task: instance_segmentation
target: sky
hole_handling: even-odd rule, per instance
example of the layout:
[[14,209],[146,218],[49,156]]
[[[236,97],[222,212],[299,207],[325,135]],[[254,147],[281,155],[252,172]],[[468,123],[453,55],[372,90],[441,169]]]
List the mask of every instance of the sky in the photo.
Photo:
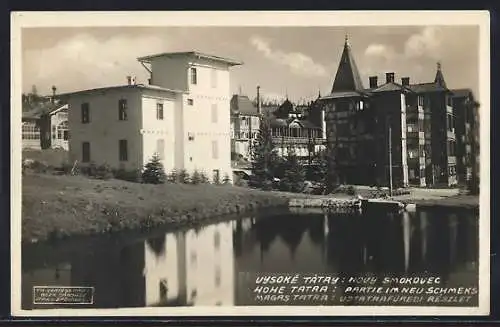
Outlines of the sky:
[[52,85],[56,85],[58,94],[85,89],[125,84],[127,75],[137,76],[137,83],[147,83],[148,74],[136,58],[145,55],[173,51],[198,51],[242,61],[243,65],[231,68],[231,91],[255,98],[257,85],[261,85],[261,91],[268,100],[282,99],[287,95],[292,100],[300,103],[317,97],[319,91],[323,95],[330,93],[346,35],[348,35],[350,45],[364,84],[368,88],[368,76],[377,75],[382,82],[386,72],[394,72],[397,80],[408,75],[412,84],[434,81],[437,61],[441,62],[443,73],[449,88],[470,88],[479,97],[479,26],[459,26],[337,27],[327,27],[122,27],[24,28],[22,32],[22,78],[23,92],[30,92],[35,84],[39,94],[50,94]]

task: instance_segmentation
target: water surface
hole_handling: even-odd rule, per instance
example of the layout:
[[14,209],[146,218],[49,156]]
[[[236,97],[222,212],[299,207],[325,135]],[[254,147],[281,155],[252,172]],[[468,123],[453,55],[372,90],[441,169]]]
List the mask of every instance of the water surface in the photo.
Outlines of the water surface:
[[[255,273],[301,273],[328,274],[334,276],[374,276],[378,278],[409,276],[439,276],[441,287],[478,287],[478,213],[462,210],[457,211],[429,209],[410,213],[371,212],[361,215],[328,215],[320,212],[298,213],[286,212],[243,217],[230,221],[216,223],[194,229],[152,233],[127,237],[105,237],[79,241],[75,243],[62,242],[52,245],[39,245],[23,249],[22,303],[24,309],[32,309],[32,287],[41,285],[72,286],[94,286],[94,304],[85,307],[104,308],[159,306],[212,306],[255,305]],[[358,305],[365,304],[354,298],[339,304],[338,299],[329,304]],[[336,290],[339,296],[346,295],[344,286]],[[473,298],[466,306],[477,306],[477,298]],[[439,305],[460,305],[455,303],[442,303]],[[36,306],[42,308],[51,306]]]

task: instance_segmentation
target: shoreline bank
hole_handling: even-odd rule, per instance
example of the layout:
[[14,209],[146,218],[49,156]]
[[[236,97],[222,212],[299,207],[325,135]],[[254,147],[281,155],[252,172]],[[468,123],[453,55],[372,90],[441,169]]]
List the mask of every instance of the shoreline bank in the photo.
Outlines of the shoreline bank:
[[[344,201],[358,197],[341,194],[333,194],[328,196],[272,191],[264,191],[227,185],[213,185],[209,184],[191,185],[170,183],[159,185],[140,184],[116,180],[99,180],[78,176],[57,176],[45,174],[26,174],[22,180],[22,243],[33,243],[82,236],[102,235],[127,231],[146,231],[159,228],[177,229],[211,222],[227,220],[246,213],[251,214],[262,210],[287,209],[292,199],[328,199]],[[422,207],[479,208],[478,197],[462,195],[438,198],[417,198],[407,195],[390,199],[406,203],[414,203]]]
[[62,239],[75,236],[101,235],[127,231],[142,231],[157,228],[170,228],[174,229],[218,220],[228,216],[254,212],[265,209],[287,208],[289,195],[281,192],[269,192],[232,186],[207,184],[193,185],[167,183],[159,185],[140,184],[116,180],[97,180],[79,176],[58,176],[39,174],[23,175],[22,188],[22,243],[32,243]]

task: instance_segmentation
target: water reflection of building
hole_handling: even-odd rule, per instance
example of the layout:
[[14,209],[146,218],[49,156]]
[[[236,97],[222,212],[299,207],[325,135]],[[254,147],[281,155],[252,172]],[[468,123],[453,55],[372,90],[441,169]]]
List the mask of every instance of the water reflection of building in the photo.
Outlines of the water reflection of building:
[[472,286],[477,283],[478,241],[478,223],[476,214],[469,212],[453,212],[437,210],[419,210],[415,213],[391,214],[384,212],[373,212],[358,216],[310,214],[306,216],[286,214],[281,217],[242,220],[234,223],[233,229],[235,254],[235,296],[237,305],[250,305],[253,300],[247,284],[252,281],[244,280],[245,272],[308,272],[315,273],[328,272],[333,274],[390,276],[427,275],[439,276],[446,285]]
[[234,305],[233,292],[233,283],[234,279],[233,260],[232,232],[231,223],[227,222],[209,226],[198,232],[192,229],[186,233],[186,253],[187,258],[186,267],[186,277],[187,303],[194,305],[212,306],[215,305]]
[[227,222],[204,227],[198,230],[183,231],[175,233],[162,234],[146,239],[137,239],[127,244],[110,240],[81,246],[75,251],[66,251],[62,247],[58,253],[51,252],[50,262],[41,262],[24,268],[23,279],[23,307],[31,308],[31,291],[33,286],[40,285],[75,286],[89,286],[95,288],[94,306],[102,308],[158,306],[181,306],[202,305],[206,306],[225,305],[234,305],[233,293],[233,255],[231,223]]

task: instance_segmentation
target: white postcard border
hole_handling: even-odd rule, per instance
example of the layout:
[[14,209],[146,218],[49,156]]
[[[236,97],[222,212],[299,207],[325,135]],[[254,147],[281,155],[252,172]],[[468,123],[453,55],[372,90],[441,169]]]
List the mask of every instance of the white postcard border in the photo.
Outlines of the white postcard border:
[[[249,316],[432,316],[469,316],[488,315],[490,303],[490,193],[489,185],[490,169],[490,16],[488,11],[353,11],[334,12],[320,11],[286,12],[282,11],[252,12],[213,12],[12,12],[11,17],[11,286],[11,314],[16,317],[97,316],[226,316],[234,315]],[[49,309],[21,310],[21,139],[21,103],[22,83],[21,46],[22,28],[52,27],[117,26],[240,26],[376,26],[384,26],[466,25],[478,25],[480,32],[479,58],[480,120],[480,181],[480,210],[479,307],[475,308],[450,307],[384,306],[279,306],[187,307],[100,309]]]

